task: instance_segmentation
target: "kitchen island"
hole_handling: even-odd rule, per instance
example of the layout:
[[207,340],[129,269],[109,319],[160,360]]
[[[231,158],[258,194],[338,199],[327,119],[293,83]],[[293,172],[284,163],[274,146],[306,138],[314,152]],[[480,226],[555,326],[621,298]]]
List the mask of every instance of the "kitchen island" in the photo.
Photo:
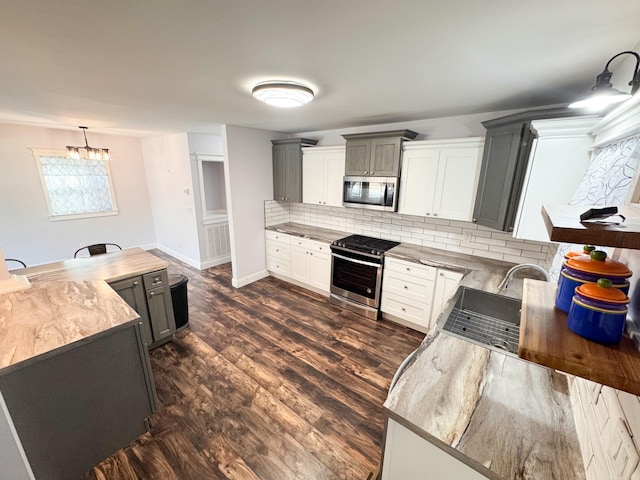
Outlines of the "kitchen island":
[[28,473],[13,478],[30,478],[28,471],[32,471],[35,478],[61,480],[77,477],[148,430],[147,419],[156,408],[156,394],[140,317],[105,281],[121,280],[136,275],[154,274],[167,266],[165,262],[138,248],[96,257],[72,260],[14,271],[30,278],[31,289],[0,295],[0,412],[7,427],[0,429],[0,445],[12,447],[11,468]]

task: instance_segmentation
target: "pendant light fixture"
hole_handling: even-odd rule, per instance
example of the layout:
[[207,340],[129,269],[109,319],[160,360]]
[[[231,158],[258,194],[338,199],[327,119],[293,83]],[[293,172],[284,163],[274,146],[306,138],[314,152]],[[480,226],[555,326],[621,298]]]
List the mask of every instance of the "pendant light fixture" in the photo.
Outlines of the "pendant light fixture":
[[286,108],[298,107],[310,102],[314,97],[314,92],[309,88],[301,84],[291,82],[275,81],[261,83],[255,86],[252,91],[253,97],[269,105]]
[[[597,77],[595,86],[591,89],[593,93],[585,99],[570,104],[568,108],[584,108],[593,111],[599,111],[610,105],[623,102],[631,98],[640,86],[640,74],[639,70],[640,64],[640,57],[636,52],[630,51],[624,51],[613,56],[607,63],[604,69]],[[628,84],[632,87],[629,94],[616,89],[612,85],[610,81],[612,74],[608,69],[611,62],[618,57],[627,54],[634,55],[636,63],[633,75],[631,80]]]
[[[110,156],[107,148],[95,148],[88,145],[86,130],[89,128],[85,126],[79,126],[78,128],[82,129],[84,134],[85,146],[67,146],[67,157],[75,159],[85,158],[92,159],[109,160]],[[85,150],[85,156],[81,155],[80,150]]]

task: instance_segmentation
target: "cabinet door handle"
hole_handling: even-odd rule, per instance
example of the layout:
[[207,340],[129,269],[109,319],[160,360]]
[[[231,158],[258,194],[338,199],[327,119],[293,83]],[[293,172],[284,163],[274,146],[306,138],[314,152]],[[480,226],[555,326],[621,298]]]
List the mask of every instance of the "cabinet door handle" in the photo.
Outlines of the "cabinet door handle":
[[151,297],[154,296],[154,292],[150,292],[149,294]]
[[308,253],[312,256],[313,256],[313,252]]
[[443,277],[444,275],[445,274],[441,272],[440,271],[439,276]]
[[280,199],[283,201],[286,199],[283,197]]
[[431,215],[430,212],[426,212],[426,216],[430,216]]
[[136,286],[140,283],[138,281],[134,281],[133,284],[133,286]]
[[477,222],[477,219],[476,218],[472,218],[472,222],[475,223]]
[[404,312],[406,312],[406,311],[405,307],[403,307],[400,309]]
[[403,288],[406,290],[408,290],[408,286],[406,285],[405,284]]
[[367,175],[368,173],[368,171],[364,171],[364,174]]
[[372,171],[371,170],[370,175],[374,175],[374,173],[376,172]]
[[432,215],[437,216],[438,216],[438,213],[435,213]]
[[405,270],[410,271],[410,268],[408,267],[405,268],[407,269]]

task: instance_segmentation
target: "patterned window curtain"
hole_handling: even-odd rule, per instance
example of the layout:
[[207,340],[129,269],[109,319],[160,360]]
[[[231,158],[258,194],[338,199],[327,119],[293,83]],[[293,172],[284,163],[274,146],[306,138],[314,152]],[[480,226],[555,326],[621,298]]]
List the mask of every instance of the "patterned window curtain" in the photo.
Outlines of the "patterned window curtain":
[[[625,203],[640,157],[640,134],[599,148],[595,151],[590,165],[569,204],[574,205],[618,206]],[[582,250],[582,245],[572,244],[561,244],[553,261],[550,273],[552,279],[557,280],[564,258],[565,253],[572,250]]]
[[63,157],[40,156],[40,160],[43,178],[47,189],[52,216],[100,212],[113,210],[111,191],[106,164],[105,160],[89,159],[74,159]]

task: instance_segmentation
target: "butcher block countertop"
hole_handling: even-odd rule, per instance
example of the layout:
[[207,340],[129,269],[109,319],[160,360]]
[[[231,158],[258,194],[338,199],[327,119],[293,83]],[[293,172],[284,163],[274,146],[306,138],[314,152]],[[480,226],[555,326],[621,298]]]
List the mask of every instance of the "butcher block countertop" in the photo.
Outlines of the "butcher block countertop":
[[518,354],[521,358],[575,375],[640,396],[640,353],[631,338],[625,334],[620,343],[613,345],[603,345],[583,338],[571,331],[567,325],[567,314],[554,307],[555,302],[556,286],[547,282],[542,282],[526,279],[524,283],[523,312],[521,319],[520,337]]

